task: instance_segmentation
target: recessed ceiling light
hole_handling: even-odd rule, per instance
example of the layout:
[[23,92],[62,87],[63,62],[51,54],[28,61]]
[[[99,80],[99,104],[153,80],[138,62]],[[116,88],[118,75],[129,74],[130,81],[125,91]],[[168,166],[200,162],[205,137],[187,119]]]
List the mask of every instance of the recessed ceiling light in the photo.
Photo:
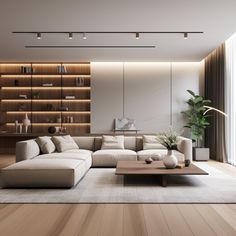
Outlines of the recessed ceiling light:
[[72,39],[73,37],[73,33],[70,32],[69,35],[69,39]]
[[85,33],[83,33],[83,38],[84,40],[88,38],[87,37]]
[[188,39],[188,33],[185,32],[184,35],[184,39]]
[[37,33],[37,39],[41,39],[41,33]]

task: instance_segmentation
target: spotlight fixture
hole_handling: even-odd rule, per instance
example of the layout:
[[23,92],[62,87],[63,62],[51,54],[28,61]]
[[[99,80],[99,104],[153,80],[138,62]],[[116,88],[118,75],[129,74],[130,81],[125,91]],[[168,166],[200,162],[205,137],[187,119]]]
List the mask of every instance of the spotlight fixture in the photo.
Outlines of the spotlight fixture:
[[73,37],[73,33],[70,32],[69,35],[69,39],[72,39]]
[[37,35],[37,39],[41,39],[41,33],[38,32]]
[[184,39],[188,39],[188,33],[186,31],[184,34]]
[[141,38],[139,37],[139,33],[136,33],[136,39],[137,39]]
[[85,33],[83,33],[83,38],[84,40],[88,38],[87,37]]

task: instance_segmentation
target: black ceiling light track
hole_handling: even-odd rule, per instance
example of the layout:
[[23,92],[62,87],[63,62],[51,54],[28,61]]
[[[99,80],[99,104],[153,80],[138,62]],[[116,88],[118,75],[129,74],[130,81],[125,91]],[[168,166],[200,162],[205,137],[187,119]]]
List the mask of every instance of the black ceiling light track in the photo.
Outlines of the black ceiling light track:
[[127,48],[134,49],[143,48],[147,49],[150,48],[154,48],[157,46],[149,45],[26,45],[25,48],[58,48],[120,48],[129,49]]

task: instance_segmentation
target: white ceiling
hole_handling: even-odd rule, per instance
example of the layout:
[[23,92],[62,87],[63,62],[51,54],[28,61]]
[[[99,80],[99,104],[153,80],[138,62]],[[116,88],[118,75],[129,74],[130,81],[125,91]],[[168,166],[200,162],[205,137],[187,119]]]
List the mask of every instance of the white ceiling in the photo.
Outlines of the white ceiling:
[[[233,34],[236,30],[236,0],[230,0],[113,0],[0,0],[0,60],[3,61],[199,61]],[[70,41],[67,35],[43,35],[42,40],[37,40],[34,35],[26,35],[12,34],[11,31],[204,31],[204,34],[194,35],[190,35],[188,40],[184,40],[182,35],[177,34],[175,35],[168,34],[162,35],[140,35],[140,39],[136,40],[134,35],[88,35],[88,40],[83,40],[81,36],[77,35]],[[156,45],[156,49],[26,49],[24,45]]]

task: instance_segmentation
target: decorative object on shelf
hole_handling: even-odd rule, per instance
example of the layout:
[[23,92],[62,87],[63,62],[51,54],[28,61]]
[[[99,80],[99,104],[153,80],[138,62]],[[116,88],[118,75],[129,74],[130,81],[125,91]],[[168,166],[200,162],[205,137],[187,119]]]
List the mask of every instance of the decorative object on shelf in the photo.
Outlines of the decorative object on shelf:
[[136,130],[135,120],[134,119],[126,118],[116,118],[115,121],[115,130]]
[[74,122],[73,117],[72,115],[70,118],[70,123],[73,123]]
[[167,169],[172,169],[176,167],[178,163],[178,161],[176,157],[172,151],[177,149],[177,142],[178,140],[177,135],[174,131],[170,130],[169,132],[166,132],[158,134],[157,137],[158,142],[163,145],[163,146],[167,148],[167,155],[165,155],[163,159],[163,163]]
[[190,128],[191,138],[195,143],[196,141],[196,145],[193,149],[193,156],[194,160],[205,161],[209,160],[209,148],[205,148],[202,146],[202,142],[204,135],[204,131],[210,124],[208,121],[208,115],[205,114],[210,111],[215,111],[227,117],[227,114],[213,107],[212,107],[208,105],[212,102],[210,100],[206,100],[203,96],[197,95],[192,91],[191,90],[187,90],[187,91],[191,96],[190,100],[189,98],[187,102],[189,106],[189,110],[182,113],[187,117],[188,121],[187,125],[183,127]]
[[60,107],[59,110],[62,111],[68,111],[69,110],[68,107]]
[[80,77],[77,77],[75,80],[76,84],[74,84],[78,87],[83,87],[84,85],[84,78]]
[[19,86],[19,80],[14,80],[14,86],[17,86],[15,87]]
[[154,160],[150,157],[149,157],[145,159],[146,164],[151,164],[153,161]]
[[61,66],[57,66],[57,69],[58,73],[67,73],[67,70],[65,66],[63,65],[59,65]]
[[42,86],[45,87],[52,87],[53,85],[53,83],[43,83]]
[[21,73],[26,74],[31,74],[32,72],[32,67],[30,66],[21,66]]
[[29,132],[28,131],[28,127],[30,126],[31,122],[28,118],[28,114],[26,112],[25,117],[22,122],[23,122],[23,124],[25,128],[25,133]]
[[21,124],[19,124],[19,133],[22,134],[22,129],[23,125]]
[[51,125],[48,129],[48,133],[53,134],[57,133],[56,132],[56,127],[52,126]]
[[18,128],[19,124],[18,120],[15,120],[15,133],[18,133]]
[[21,99],[27,99],[27,95],[23,94],[19,94],[18,98],[19,97]]
[[65,99],[75,99],[77,98],[73,95],[69,95],[65,96]]
[[66,127],[61,127],[61,133],[65,134],[67,130],[66,131]]
[[59,116],[56,120],[57,123],[62,123],[62,121],[61,112]]
[[35,99],[39,99],[40,97],[40,93],[38,92],[32,92],[32,98]]

